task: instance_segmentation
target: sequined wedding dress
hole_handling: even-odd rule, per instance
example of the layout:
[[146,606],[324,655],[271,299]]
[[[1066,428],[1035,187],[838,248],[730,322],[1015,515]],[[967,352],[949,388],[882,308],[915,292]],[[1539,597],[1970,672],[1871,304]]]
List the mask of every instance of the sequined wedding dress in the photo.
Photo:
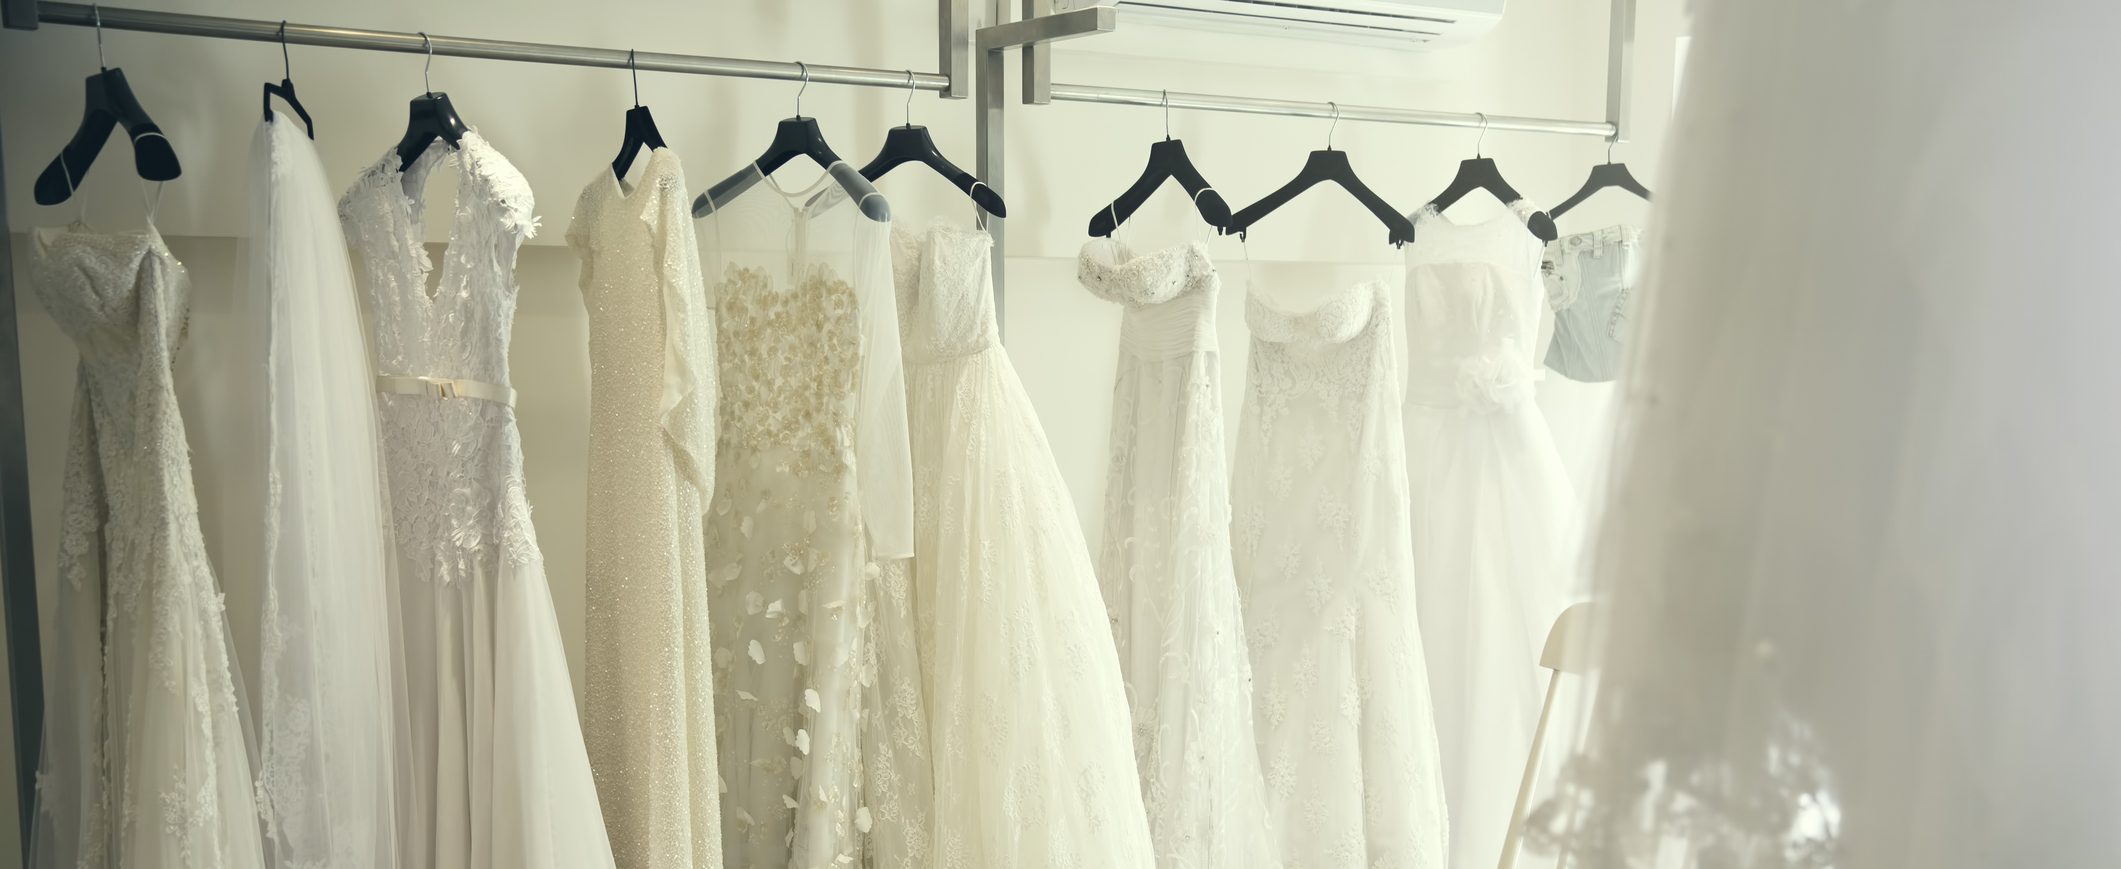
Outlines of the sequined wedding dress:
[[[595,869],[614,865],[578,722],[571,679],[523,485],[522,455],[506,358],[516,299],[514,267],[518,247],[535,231],[530,186],[477,131],[469,131],[454,151],[438,139],[403,171],[394,147],[363,173],[340,201],[340,216],[355,255],[370,324],[396,550],[395,579],[401,607],[410,735],[400,754],[400,835],[405,869]],[[433,171],[448,162],[461,170],[449,241],[438,276],[423,243],[424,187]]]
[[1279,867],[1279,848],[1268,818],[1254,723],[1252,677],[1231,555],[1229,497],[1216,317],[1220,279],[1205,245],[1197,242],[1139,255],[1115,239],[1092,239],[1078,256],[1078,279],[1091,293],[1124,306],[1112,416],[1102,549],[1097,569],[1127,688],[1143,796],[1160,869]]
[[913,595],[919,606],[933,757],[935,869],[1148,869],[1155,865],[1134,759],[1124,690],[1090,556],[1074,507],[1028,397],[998,340],[989,270],[991,237],[938,224],[918,233],[898,233],[893,246],[913,445],[914,511]]
[[683,170],[674,151],[656,147],[641,162],[640,178],[627,184],[601,166],[578,200],[567,238],[582,262],[580,285],[588,315],[591,386],[588,492],[585,737],[617,864],[625,869],[715,869],[723,863],[703,514],[713,490],[717,391],[712,310],[705,292]]
[[1236,570],[1253,664],[1260,747],[1271,816],[1280,829],[1286,869],[1443,869],[1448,835],[1445,797],[1416,603],[1395,362],[1387,289],[1371,281],[1342,292],[1308,312],[1284,312],[1255,295],[1247,299],[1252,341],[1232,486]]

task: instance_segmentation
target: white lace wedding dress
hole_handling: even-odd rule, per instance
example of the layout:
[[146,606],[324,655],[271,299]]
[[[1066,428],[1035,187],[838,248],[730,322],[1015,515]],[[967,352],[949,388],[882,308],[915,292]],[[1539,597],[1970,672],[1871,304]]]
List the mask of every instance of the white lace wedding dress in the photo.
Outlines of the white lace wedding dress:
[[865,861],[865,832],[900,842],[896,817],[879,834],[877,814],[904,806],[871,805],[864,797],[864,668],[873,663],[867,647],[878,561],[910,555],[912,515],[905,403],[888,249],[889,224],[863,218],[825,177],[809,189],[785,190],[769,177],[755,177],[745,193],[706,217],[698,230],[706,247],[717,311],[721,388],[716,489],[706,526],[719,768],[727,787],[722,810],[725,862],[732,867],[838,867]]
[[[403,172],[394,148],[364,172],[340,201],[340,216],[354,252],[370,324],[396,551],[395,580],[400,597],[410,736],[400,753],[400,835],[405,869],[597,869],[614,863],[578,723],[568,666],[527,503],[507,359],[516,290],[513,270],[518,247],[535,231],[530,187],[520,174],[474,130],[453,150],[438,139]],[[450,239],[438,276],[423,244],[424,185],[445,162],[461,167]]]
[[1416,573],[1452,821],[1453,868],[1481,869],[1496,864],[1542,702],[1539,656],[1547,632],[1565,604],[1574,562],[1578,503],[1534,393],[1542,353],[1536,342],[1547,296],[1541,277],[1542,242],[1525,228],[1533,206],[1522,199],[1507,213],[1477,224],[1457,225],[1431,208],[1415,213],[1416,242],[1407,248],[1407,330],[1409,369],[1406,385],[1405,426]]
[[1291,314],[1250,296],[1247,317],[1253,334],[1232,489],[1236,569],[1253,663],[1260,746],[1272,817],[1280,828],[1286,869],[1443,869],[1449,832],[1436,734],[1417,613],[1399,412],[1399,389],[1387,291],[1380,281],[1346,290],[1311,311]]
[[990,236],[939,225],[893,239],[913,445],[915,540],[914,595],[923,613],[921,652],[930,676],[928,697],[934,770],[935,869],[1008,869],[1096,867],[1146,869],[1155,865],[1132,750],[1124,691],[1088,549],[1074,509],[1033,408],[998,339],[989,271]]
[[171,365],[185,330],[190,281],[155,229],[105,235],[80,224],[31,234],[30,281],[44,308],[81,351],[67,460],[54,615],[48,633],[54,653],[46,665],[45,724],[28,865],[40,869],[97,869],[138,866],[255,869],[263,865],[250,758],[232,665],[222,598],[207,558]]
[[617,863],[627,869],[717,869],[722,849],[703,515],[713,490],[717,391],[712,310],[706,297],[684,174],[675,152],[657,147],[645,157],[638,180],[626,184],[601,166],[578,200],[567,238],[581,260],[581,290],[589,318],[591,389],[588,494],[585,736]]
[[1123,305],[1099,573],[1131,710],[1143,796],[1160,869],[1279,867],[1279,848],[1267,814],[1254,720],[1251,671],[1231,554],[1229,496],[1216,320],[1220,281],[1205,245],[1197,242],[1139,255],[1115,239],[1092,239],[1078,257],[1078,278],[1093,294]]
[[229,574],[258,577],[262,601],[255,691],[259,744],[258,793],[269,859],[275,866],[353,869],[395,865],[397,858],[395,764],[403,700],[395,661],[397,612],[387,584],[390,528],[379,446],[374,382],[345,240],[319,154],[298,121],[278,116],[261,124],[254,140],[247,269],[236,308],[238,367],[222,374],[223,388],[255,412],[237,439],[256,449],[254,477],[234,474],[223,480],[249,483],[222,524],[238,526],[243,548],[223,554],[247,567]]

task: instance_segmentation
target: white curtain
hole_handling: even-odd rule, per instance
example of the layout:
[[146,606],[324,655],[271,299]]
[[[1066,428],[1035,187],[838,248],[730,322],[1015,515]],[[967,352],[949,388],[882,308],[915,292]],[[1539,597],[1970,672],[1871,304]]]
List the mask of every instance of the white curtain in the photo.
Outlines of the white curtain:
[[254,457],[258,487],[236,496],[260,520],[257,531],[238,535],[252,544],[223,556],[247,561],[242,572],[259,577],[261,609],[257,661],[258,787],[269,865],[292,868],[362,869],[395,865],[394,762],[401,704],[394,662],[394,612],[386,577],[389,525],[377,449],[375,389],[334,195],[313,146],[299,124],[285,118],[262,124],[253,143],[251,231],[246,244],[247,277],[238,294],[237,358],[251,369],[235,376],[260,381],[261,389],[237,407],[255,415],[245,422],[264,451]]
[[1589,741],[1535,821],[1535,844],[1572,850],[1579,866],[1826,867],[2087,867],[2121,864],[2121,633],[2113,626],[2121,607],[2121,372],[2111,351],[2121,319],[2121,283],[2112,253],[2121,225],[2121,118],[2112,35],[2121,32],[2121,6],[2084,0],[1721,1],[1702,4],[1665,180],[1645,313],[1629,376],[1612,493],[1592,557],[1604,614],[1602,680]]

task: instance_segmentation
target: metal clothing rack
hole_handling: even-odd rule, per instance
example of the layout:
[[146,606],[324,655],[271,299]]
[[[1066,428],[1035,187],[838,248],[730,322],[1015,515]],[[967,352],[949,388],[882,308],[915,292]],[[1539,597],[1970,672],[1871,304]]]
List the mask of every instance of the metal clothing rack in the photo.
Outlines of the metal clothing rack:
[[[0,26],[30,31],[49,24],[368,50],[591,67],[863,86],[902,90],[910,87],[958,100],[970,95],[972,39],[970,0],[938,0],[938,70],[929,72],[692,55],[414,33],[202,15],[36,0],[0,0]],[[27,850],[35,809],[35,778],[42,744],[43,698],[36,581],[30,521],[20,355],[4,186],[0,180],[0,604],[4,604],[8,686],[11,700],[21,839]]]
[[[340,27],[31,0],[0,0],[0,26],[28,30],[51,24],[368,50],[605,68],[837,84],[899,89],[911,87],[955,100],[974,96],[973,57],[979,58],[976,122],[979,178],[999,193],[1005,182],[1006,52],[1023,49],[1022,100],[1028,104],[1067,101],[1312,118],[1598,136],[1622,142],[1628,133],[1636,0],[1612,0],[1606,118],[1601,121],[1517,117],[1056,83],[1050,77],[1050,42],[1113,31],[1117,23],[1114,9],[1100,6],[1054,14],[1049,0],[1021,0],[1021,20],[1012,20],[1011,0],[937,0],[938,68],[931,73],[526,42]],[[5,206],[4,179],[0,179],[0,601],[4,610],[22,841],[26,849],[34,811],[34,780],[42,738],[42,674],[29,505],[19,346]],[[990,219],[997,318],[1004,299],[1004,219]],[[983,3],[988,26],[973,31],[974,3]]]
[[[1054,14],[1051,0],[1020,0],[1021,19],[1011,22],[1011,0],[987,0],[993,24],[977,31],[976,44],[981,56],[978,80],[978,175],[992,184],[1004,183],[1006,157],[1004,123],[1006,106],[1004,66],[1008,49],[1022,48],[1021,97],[1024,104],[1040,105],[1063,101],[1250,114],[1603,137],[1613,142],[1625,142],[1631,126],[1634,53],[1637,0],[1610,0],[1605,120],[1581,120],[1527,117],[1472,112],[1450,112],[1102,86],[1055,83],[1051,80],[1051,41],[1113,30],[1115,25],[1110,7],[1095,7]],[[1003,221],[989,221],[997,253],[994,264],[998,315],[1002,301]]]

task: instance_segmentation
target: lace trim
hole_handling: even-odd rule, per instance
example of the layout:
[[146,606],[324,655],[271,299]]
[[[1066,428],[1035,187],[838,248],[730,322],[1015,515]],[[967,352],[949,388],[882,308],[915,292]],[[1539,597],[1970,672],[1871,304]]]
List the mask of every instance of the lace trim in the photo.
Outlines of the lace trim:
[[1356,285],[1317,307],[1305,312],[1289,312],[1273,308],[1255,292],[1247,296],[1247,321],[1255,338],[1275,343],[1343,343],[1359,335],[1373,322],[1381,320],[1389,303],[1383,298],[1386,289],[1383,280],[1369,280]]

